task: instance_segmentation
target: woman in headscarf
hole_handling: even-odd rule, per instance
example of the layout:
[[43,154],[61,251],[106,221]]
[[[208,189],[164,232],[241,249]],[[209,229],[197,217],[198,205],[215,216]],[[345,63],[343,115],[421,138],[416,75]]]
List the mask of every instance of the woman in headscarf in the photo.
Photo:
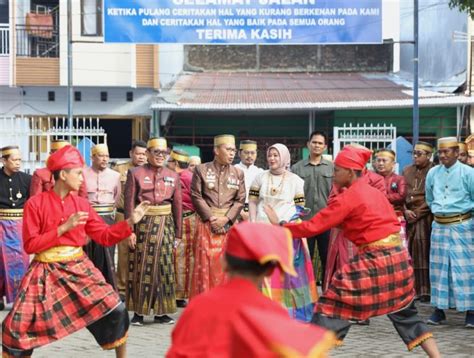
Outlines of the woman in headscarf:
[[[267,149],[267,162],[269,169],[257,176],[251,186],[249,194],[249,213],[251,222],[270,222],[264,210],[264,205],[269,205],[275,209],[280,221],[288,222],[298,220],[305,204],[304,193],[304,181],[298,176],[288,171],[290,164],[290,154],[288,148],[282,144],[274,144]],[[310,321],[317,296],[314,273],[306,239],[293,240],[294,258],[294,263],[298,276],[294,277],[277,270],[266,280],[262,289],[264,294],[283,305],[289,312],[290,316],[303,321]]]

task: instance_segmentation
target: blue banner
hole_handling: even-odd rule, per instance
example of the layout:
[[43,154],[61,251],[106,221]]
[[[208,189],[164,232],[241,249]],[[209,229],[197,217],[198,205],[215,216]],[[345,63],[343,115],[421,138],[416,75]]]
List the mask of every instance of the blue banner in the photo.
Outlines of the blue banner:
[[381,0],[104,0],[104,42],[115,43],[171,43],[194,44],[370,44],[382,42],[382,9]]

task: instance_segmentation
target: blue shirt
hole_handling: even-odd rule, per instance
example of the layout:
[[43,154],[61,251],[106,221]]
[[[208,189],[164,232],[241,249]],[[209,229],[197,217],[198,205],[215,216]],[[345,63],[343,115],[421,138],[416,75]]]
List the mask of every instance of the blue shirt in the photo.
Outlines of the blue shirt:
[[426,200],[433,214],[441,216],[446,216],[471,212],[474,208],[474,169],[458,161],[448,169],[443,165],[439,165],[433,168],[428,172],[426,180]]

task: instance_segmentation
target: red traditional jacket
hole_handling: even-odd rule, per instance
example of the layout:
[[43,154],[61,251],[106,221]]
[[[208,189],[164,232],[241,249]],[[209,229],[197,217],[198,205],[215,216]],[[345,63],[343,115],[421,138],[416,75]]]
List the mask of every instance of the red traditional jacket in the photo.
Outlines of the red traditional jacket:
[[407,186],[406,181],[404,177],[396,174],[392,173],[384,177],[386,191],[387,193],[387,197],[389,201],[392,205],[396,211],[402,212],[404,208],[405,199],[407,194]]
[[353,242],[358,246],[385,238],[391,234],[400,232],[400,225],[397,217],[392,207],[384,194],[379,190],[368,184],[366,179],[359,179],[343,192],[336,196],[329,202],[327,207],[323,209],[309,221],[298,223],[289,223],[284,225],[292,232],[294,238],[309,237],[317,235],[329,229],[340,225],[345,234],[346,238]]
[[[26,203],[23,214],[23,239],[25,251],[29,254],[39,253],[53,247],[60,246],[74,246],[78,247],[86,244],[86,236],[91,237],[95,241],[105,246],[110,246],[130,236],[132,233],[130,226],[124,221],[108,226],[92,207],[89,203],[87,199],[71,194],[62,199],[52,190],[37,195],[29,199]],[[89,216],[86,224],[78,226],[71,230],[61,236],[58,236],[58,227],[67,221],[70,216],[80,211],[88,212]]]
[[172,334],[172,344],[166,356],[170,358],[195,357],[218,357],[222,358],[239,357],[273,357],[282,356],[284,352],[295,352],[296,356],[309,356],[309,352],[316,350],[314,346],[320,346],[321,355],[313,355],[317,357],[325,355],[333,342],[333,335],[322,328],[297,322],[289,317],[287,312],[277,303],[262,295],[255,285],[246,279],[235,277],[228,282],[194,298],[181,316]]
[[183,210],[186,210],[195,211],[194,205],[193,205],[191,197],[191,186],[193,175],[191,171],[186,169],[179,173],[182,189],[182,194]]

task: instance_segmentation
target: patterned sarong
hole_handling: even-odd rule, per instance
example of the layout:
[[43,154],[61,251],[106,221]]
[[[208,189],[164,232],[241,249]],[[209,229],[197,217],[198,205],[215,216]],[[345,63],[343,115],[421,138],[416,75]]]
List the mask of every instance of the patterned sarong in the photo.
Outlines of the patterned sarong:
[[418,296],[430,296],[430,290],[429,266],[430,262],[430,247],[431,225],[434,217],[430,214],[423,217],[412,224],[407,223],[407,237],[409,252],[411,256],[414,270],[415,280],[415,289]]
[[191,298],[203,292],[206,292],[224,282],[225,276],[222,265],[222,257],[224,253],[224,249],[226,244],[227,234],[216,234],[211,231],[211,226],[209,222],[202,222],[198,215],[196,218],[196,237],[194,251],[194,267],[192,275],[191,294]]
[[[10,312],[3,322],[2,344],[12,350],[27,350],[42,346],[60,339],[73,333],[97,321],[111,312],[121,304],[120,298],[109,284],[104,281],[102,275],[95,267],[86,255],[82,255],[79,259],[65,262],[58,262],[46,263],[33,261],[21,284],[18,296]],[[117,338],[125,339],[126,332]]]
[[330,238],[328,248],[328,254],[325,272],[325,277],[324,281],[323,292],[327,290],[334,274],[345,265],[357,254],[357,246],[347,239],[345,237],[342,229],[338,228],[333,228],[330,234]]
[[430,265],[431,299],[431,304],[436,307],[442,309],[455,308],[459,311],[474,310],[474,217],[461,223],[445,224],[440,224],[433,221],[431,238]]
[[346,320],[354,320],[358,321],[367,319],[371,317],[395,312],[404,308],[410,304],[415,297],[413,271],[407,249],[401,246],[378,248],[368,247],[359,249],[358,254],[339,270],[335,274],[328,288],[316,303],[315,312],[329,316]]
[[174,243],[175,235],[174,222],[171,214],[167,215],[146,215],[136,226],[136,248],[129,251],[129,275],[126,295],[127,309],[141,315],[149,315],[152,309],[155,315],[171,314],[176,312],[175,280],[174,263]]
[[196,226],[196,218],[197,214],[194,212],[184,212],[182,228],[182,237],[175,251],[176,294],[176,299],[186,299],[190,297],[191,285],[191,277],[194,265],[194,246]]
[[16,296],[21,283],[21,281],[28,268],[29,262],[29,257],[24,251],[22,237],[22,226],[23,220],[0,220],[0,300],[4,295],[8,303],[13,302]]
[[[109,283],[117,291],[117,282],[116,277],[114,260],[115,252],[115,246],[106,247],[90,239],[90,240],[84,247],[84,251],[90,259],[103,275],[107,283]],[[115,224],[115,219],[113,214],[103,215],[99,215],[103,218],[104,222],[110,225]]]
[[262,290],[265,295],[273,300],[282,304],[288,311],[291,317],[295,318],[302,321],[309,322],[313,314],[314,304],[318,298],[313,268],[307,244],[306,239],[293,239],[294,257],[293,262],[298,276],[294,277],[281,272],[277,267],[270,278],[265,280]]

